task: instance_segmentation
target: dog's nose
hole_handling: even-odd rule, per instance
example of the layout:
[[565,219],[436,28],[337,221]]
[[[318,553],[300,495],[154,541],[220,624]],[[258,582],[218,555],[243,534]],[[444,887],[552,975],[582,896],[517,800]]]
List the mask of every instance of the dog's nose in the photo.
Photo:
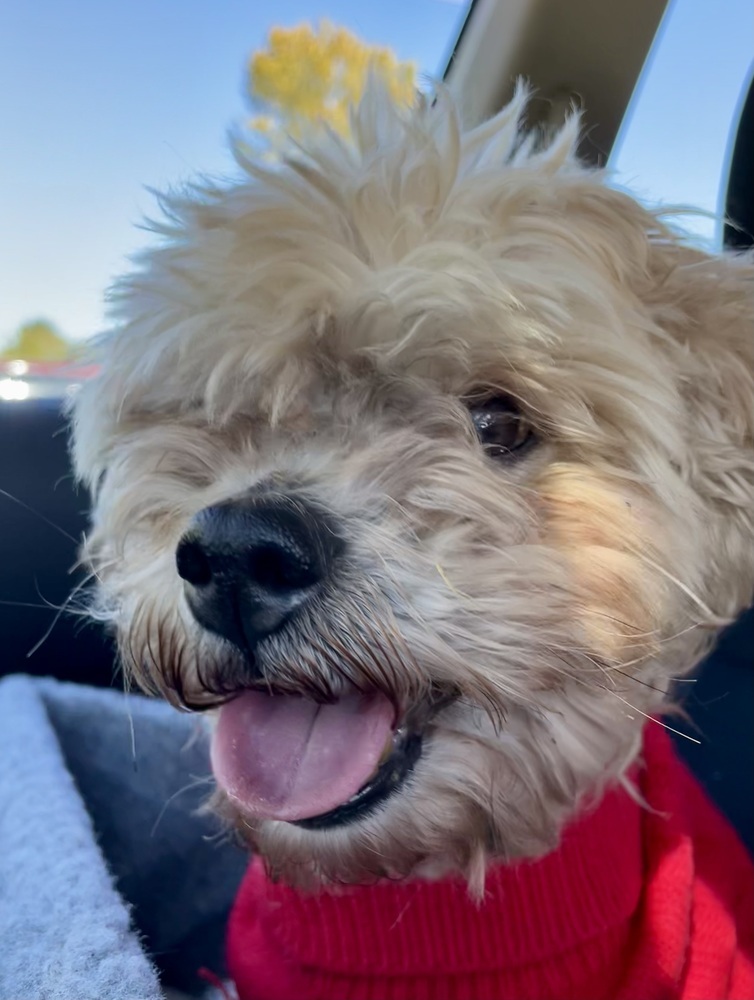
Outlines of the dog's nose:
[[200,625],[243,649],[252,650],[262,639],[276,631],[313,596],[331,571],[333,563],[344,547],[327,516],[300,498],[285,497],[259,500],[240,499],[205,508],[195,518],[177,547],[176,562],[179,575],[186,582],[186,596],[193,615]]

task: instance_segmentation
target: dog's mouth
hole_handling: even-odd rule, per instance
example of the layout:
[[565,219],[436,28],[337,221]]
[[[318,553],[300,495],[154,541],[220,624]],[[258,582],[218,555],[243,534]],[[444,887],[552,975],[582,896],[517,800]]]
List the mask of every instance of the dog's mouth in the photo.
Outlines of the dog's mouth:
[[255,818],[288,821],[306,829],[321,830],[353,822],[375,809],[401,786],[422,754],[422,731],[400,719],[394,705],[382,692],[348,692],[332,703],[321,704],[301,695],[263,690],[246,690],[221,707],[212,742],[212,767],[219,785],[243,813]]

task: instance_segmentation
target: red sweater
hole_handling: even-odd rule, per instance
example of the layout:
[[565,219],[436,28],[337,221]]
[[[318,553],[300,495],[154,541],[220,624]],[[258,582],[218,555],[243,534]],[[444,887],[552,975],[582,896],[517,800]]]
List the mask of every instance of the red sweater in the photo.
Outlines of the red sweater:
[[675,755],[665,731],[651,724],[646,732],[640,788],[653,811],[640,808],[622,789],[609,792],[597,809],[569,826],[557,851],[537,862],[493,869],[488,876],[486,900],[478,907],[468,897],[463,883],[453,880],[354,887],[339,894],[303,895],[268,880],[258,860],[251,864],[231,916],[228,941],[229,966],[241,1000],[658,1000],[754,1000],[754,867],[740,842]]

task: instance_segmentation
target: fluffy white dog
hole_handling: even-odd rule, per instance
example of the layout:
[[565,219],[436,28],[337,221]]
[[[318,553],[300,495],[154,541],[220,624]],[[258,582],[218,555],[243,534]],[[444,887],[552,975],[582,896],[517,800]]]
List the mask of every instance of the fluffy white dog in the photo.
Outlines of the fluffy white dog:
[[213,740],[218,805],[278,876],[305,885],[460,872],[479,895],[489,863],[539,856],[556,846],[563,826],[585,800],[629,778],[647,717],[665,709],[673,678],[693,669],[719,626],[749,604],[754,587],[754,268],[750,259],[706,255],[575,157],[579,123],[574,118],[544,146],[522,136],[523,91],[492,121],[464,134],[448,97],[404,112],[372,89],[353,117],[353,143],[326,137],[272,169],[239,158],[245,177],[226,186],[198,185],[166,199],[158,241],[113,293],[118,323],[102,343],[101,375],[83,388],[75,405],[75,460],[96,501],[86,553],[100,588],[95,613],[116,629],[124,662],[140,684],[192,709],[219,708]]

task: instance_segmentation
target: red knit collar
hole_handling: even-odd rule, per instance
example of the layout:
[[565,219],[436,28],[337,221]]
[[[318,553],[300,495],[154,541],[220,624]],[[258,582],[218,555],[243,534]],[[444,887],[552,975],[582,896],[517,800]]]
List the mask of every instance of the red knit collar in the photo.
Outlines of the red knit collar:
[[608,793],[597,808],[583,815],[565,831],[559,850],[536,862],[496,868],[489,875],[484,903],[475,906],[462,882],[453,880],[354,887],[336,894],[304,895],[267,879],[260,861],[253,862],[244,880],[229,923],[228,964],[241,1000],[484,1000],[579,997],[594,1000],[697,1000],[708,997],[754,1000],[754,868],[743,847],[675,756],[665,732],[650,724],[643,743],[646,766],[639,774],[639,788],[651,808],[642,810],[621,788]]
[[465,883],[459,880],[374,885],[347,889],[337,894],[304,895],[267,879],[260,863],[254,865],[257,899],[266,901],[266,927],[285,953],[301,965],[345,972],[358,968],[365,973],[459,973],[535,963],[572,948],[627,921],[635,909],[643,886],[640,809],[622,790],[609,793],[595,810],[568,829],[559,849],[538,862],[495,868],[488,876],[484,902],[478,906],[469,896]]

